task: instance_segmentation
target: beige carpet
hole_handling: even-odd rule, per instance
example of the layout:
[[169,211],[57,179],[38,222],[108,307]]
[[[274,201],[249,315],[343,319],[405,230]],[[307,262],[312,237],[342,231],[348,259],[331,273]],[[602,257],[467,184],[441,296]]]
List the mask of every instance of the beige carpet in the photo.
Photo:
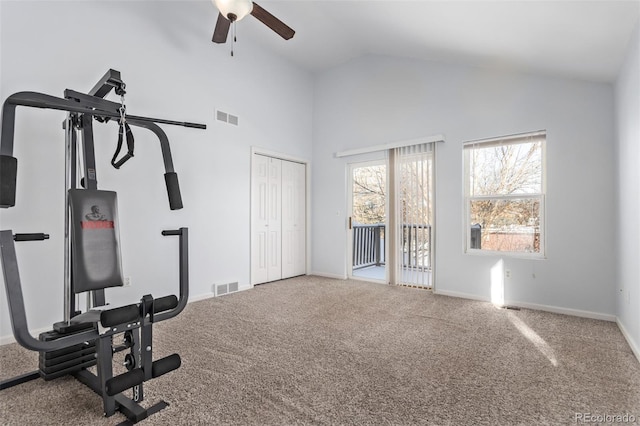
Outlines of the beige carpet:
[[[140,424],[170,425],[238,424],[243,425],[340,424],[408,425],[415,424],[453,425],[576,424],[576,416],[633,416],[637,425],[640,421],[640,365],[614,323],[528,310],[500,310],[487,303],[434,295],[424,290],[312,277],[304,277],[263,285],[247,291],[193,303],[178,317],[155,326],[155,355],[159,357],[178,351],[184,363],[180,369],[144,385],[149,405],[164,398],[171,406]],[[63,378],[48,382],[38,380],[0,392],[0,425],[115,425],[125,419],[119,414],[105,420],[101,415],[101,399],[73,378]],[[35,369],[37,354],[26,351],[14,344],[0,347],[0,374],[3,379]]]

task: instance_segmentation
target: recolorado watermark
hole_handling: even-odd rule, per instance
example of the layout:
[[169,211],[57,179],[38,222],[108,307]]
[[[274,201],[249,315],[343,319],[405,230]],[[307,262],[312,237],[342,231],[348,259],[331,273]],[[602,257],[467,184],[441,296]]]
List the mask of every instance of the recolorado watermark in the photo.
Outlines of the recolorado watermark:
[[640,419],[639,417],[633,414],[628,413],[620,414],[605,414],[583,413],[575,413],[574,419],[575,423],[581,424],[598,423],[598,424],[633,423]]

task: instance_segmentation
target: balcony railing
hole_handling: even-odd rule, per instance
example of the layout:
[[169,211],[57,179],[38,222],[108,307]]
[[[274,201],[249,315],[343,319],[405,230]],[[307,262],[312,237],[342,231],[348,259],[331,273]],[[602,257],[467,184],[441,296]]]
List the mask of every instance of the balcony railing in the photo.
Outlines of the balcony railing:
[[370,224],[368,225],[353,225],[353,270],[373,266],[380,266],[385,264],[385,224]]
[[403,245],[402,249],[403,257],[403,268],[414,268],[422,271],[431,269],[431,255],[430,251],[431,245],[431,225],[425,224],[407,224],[403,226]]
[[[359,269],[371,266],[380,266],[385,264],[385,253],[386,249],[385,234],[386,228],[384,224],[371,224],[367,225],[353,225],[353,270]],[[431,225],[425,224],[405,224],[403,228],[403,244],[402,248],[404,268],[414,268],[420,270],[428,270],[432,267],[430,262],[431,232]]]

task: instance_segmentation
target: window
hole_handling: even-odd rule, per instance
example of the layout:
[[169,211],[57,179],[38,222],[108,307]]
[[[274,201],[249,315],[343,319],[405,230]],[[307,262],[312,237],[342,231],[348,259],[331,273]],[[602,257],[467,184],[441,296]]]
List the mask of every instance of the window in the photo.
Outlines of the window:
[[544,257],[545,146],[546,131],[538,132],[464,143],[465,220],[466,238],[465,249],[466,253],[495,252],[536,257]]

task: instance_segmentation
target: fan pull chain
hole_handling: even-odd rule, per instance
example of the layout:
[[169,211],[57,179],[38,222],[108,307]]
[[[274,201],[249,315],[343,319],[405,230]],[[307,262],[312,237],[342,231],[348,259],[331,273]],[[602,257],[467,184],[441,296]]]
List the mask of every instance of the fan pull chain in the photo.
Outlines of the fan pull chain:
[[232,34],[231,51],[231,55],[233,58],[234,54],[234,46],[237,41],[236,32],[236,21],[233,21],[232,24]]

